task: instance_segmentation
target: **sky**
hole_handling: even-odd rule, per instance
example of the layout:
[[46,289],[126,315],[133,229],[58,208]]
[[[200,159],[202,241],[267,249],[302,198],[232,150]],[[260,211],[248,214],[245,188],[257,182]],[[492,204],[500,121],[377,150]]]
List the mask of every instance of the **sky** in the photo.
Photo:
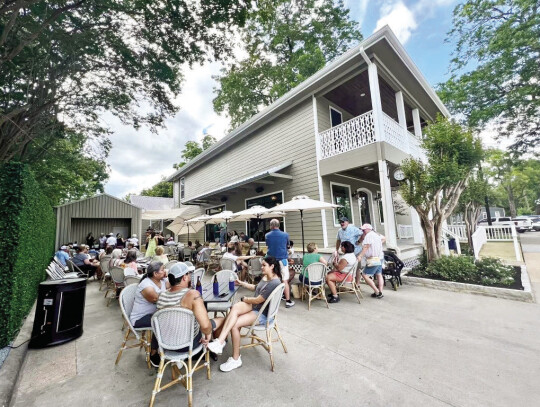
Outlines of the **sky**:
[[[171,175],[175,170],[171,166],[181,160],[180,155],[185,143],[191,140],[201,141],[204,134],[208,133],[219,139],[225,135],[229,125],[228,120],[213,111],[212,101],[214,97],[213,88],[217,85],[211,76],[219,74],[220,63],[210,63],[185,72],[185,80],[182,92],[176,101],[181,110],[173,117],[166,121],[166,128],[158,130],[158,134],[152,134],[146,129],[135,130],[122,124],[110,114],[101,118],[113,132],[111,139],[113,147],[107,160],[110,167],[110,177],[105,187],[105,193],[122,198],[130,193],[140,193],[142,189],[150,187],[160,181],[162,177]],[[386,24],[393,30],[413,60],[433,87],[449,78],[448,69],[453,46],[445,41],[452,22],[452,12],[458,0],[401,0],[395,1],[345,0],[345,5],[350,9],[351,17],[360,24],[362,34],[365,38]]]

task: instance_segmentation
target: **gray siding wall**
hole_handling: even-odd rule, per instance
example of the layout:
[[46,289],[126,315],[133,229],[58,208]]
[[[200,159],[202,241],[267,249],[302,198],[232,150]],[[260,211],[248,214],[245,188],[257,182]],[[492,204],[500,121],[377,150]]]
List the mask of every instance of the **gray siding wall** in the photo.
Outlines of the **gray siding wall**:
[[[57,220],[56,247],[68,242],[80,239],[71,235],[72,231],[71,218],[96,219],[131,219],[131,233],[135,233],[140,230],[141,224],[141,209],[130,204],[105,195],[100,195],[95,197],[79,201],[56,208]],[[94,237],[99,237],[100,232],[108,233],[108,230],[92,230]],[[89,229],[84,236],[90,231]]]
[[[216,158],[191,171],[185,176],[186,198],[191,198],[283,163],[293,161],[292,167],[284,171],[293,176],[293,180],[277,179],[273,185],[265,185],[265,191],[259,194],[252,190],[244,190],[238,189],[220,194],[228,197],[226,204],[227,210],[236,211],[245,209],[245,198],[263,195],[283,189],[285,202],[297,195],[307,195],[314,199],[319,199],[316,165],[315,137],[312,100],[309,99],[278,118],[272,123],[258,130],[233,146]],[[307,241],[315,241],[322,246],[322,226],[319,211],[304,214],[304,229]],[[285,222],[287,231],[297,246],[301,246],[300,214],[288,214]],[[245,230],[245,222],[239,224],[231,224],[232,230]]]

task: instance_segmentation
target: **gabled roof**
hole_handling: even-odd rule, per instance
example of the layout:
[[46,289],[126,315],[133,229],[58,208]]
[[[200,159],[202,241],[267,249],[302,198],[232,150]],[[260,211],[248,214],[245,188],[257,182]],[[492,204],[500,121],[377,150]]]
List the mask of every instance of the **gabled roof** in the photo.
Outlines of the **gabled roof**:
[[[387,24],[355,47],[351,49],[278,99],[273,103],[244,123],[168,177],[167,181],[171,182],[181,177],[207,160],[265,124],[269,122],[282,113],[311,96],[334,79],[334,74],[347,66],[351,66],[363,60],[361,53],[371,54],[377,51],[387,55],[392,54],[393,59],[392,63],[399,62],[408,70],[407,74],[418,82],[425,96],[424,100],[429,100],[432,105],[446,116],[450,115],[447,109],[408,54]],[[382,47],[378,44],[382,42],[386,42]]]
[[140,208],[147,210],[165,210],[170,209],[174,207],[174,198],[157,197],[137,195],[130,195],[129,197],[132,204]]
[[94,199],[103,196],[120,202],[124,204],[138,208],[137,206],[131,203],[113,196],[106,193],[102,193],[104,194],[93,195],[95,196],[80,199],[78,200],[73,201],[60,205],[55,206],[55,208],[58,208],[71,205],[75,203]]

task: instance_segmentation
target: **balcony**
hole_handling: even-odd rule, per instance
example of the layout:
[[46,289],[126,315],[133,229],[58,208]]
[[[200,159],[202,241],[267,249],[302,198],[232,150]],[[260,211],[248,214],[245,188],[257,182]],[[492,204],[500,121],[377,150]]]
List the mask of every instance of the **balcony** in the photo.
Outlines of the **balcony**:
[[420,145],[421,143],[417,137],[402,127],[387,114],[383,113],[383,135],[378,135],[375,128],[372,110],[331,128],[323,132],[319,133],[319,137],[321,148],[321,159],[325,159],[372,144],[383,141],[404,152],[415,158],[425,160],[425,154]]

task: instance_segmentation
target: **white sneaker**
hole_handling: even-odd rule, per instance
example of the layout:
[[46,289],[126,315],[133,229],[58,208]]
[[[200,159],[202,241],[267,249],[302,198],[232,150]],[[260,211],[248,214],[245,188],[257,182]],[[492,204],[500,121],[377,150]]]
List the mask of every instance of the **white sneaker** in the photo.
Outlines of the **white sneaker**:
[[295,304],[296,303],[292,300],[288,300],[287,302],[286,300],[286,308],[290,308],[294,306]]
[[219,355],[222,354],[223,349],[225,345],[225,341],[223,344],[217,339],[216,339],[209,343],[208,342],[207,348],[212,352]]
[[228,372],[242,366],[241,356],[239,356],[238,360],[233,359],[233,357],[229,357],[227,361],[227,362],[224,363],[220,365],[220,370],[224,372]]

